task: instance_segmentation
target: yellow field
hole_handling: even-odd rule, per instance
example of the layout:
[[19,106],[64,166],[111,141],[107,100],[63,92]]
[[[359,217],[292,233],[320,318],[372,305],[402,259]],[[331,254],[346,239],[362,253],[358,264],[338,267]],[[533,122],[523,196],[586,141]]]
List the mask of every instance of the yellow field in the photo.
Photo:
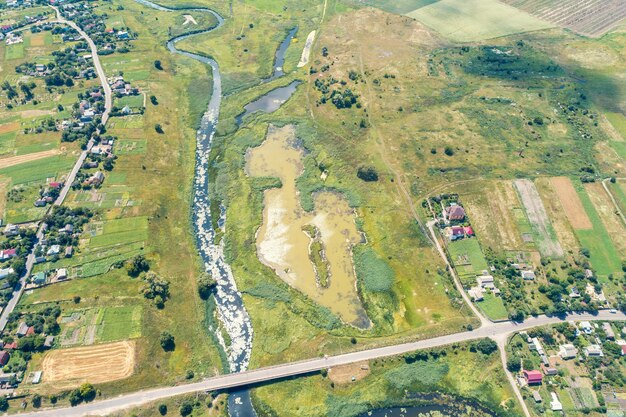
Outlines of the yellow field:
[[592,229],[593,226],[569,178],[563,177],[556,177],[551,179],[552,185],[554,188],[561,204],[570,223],[574,229]]

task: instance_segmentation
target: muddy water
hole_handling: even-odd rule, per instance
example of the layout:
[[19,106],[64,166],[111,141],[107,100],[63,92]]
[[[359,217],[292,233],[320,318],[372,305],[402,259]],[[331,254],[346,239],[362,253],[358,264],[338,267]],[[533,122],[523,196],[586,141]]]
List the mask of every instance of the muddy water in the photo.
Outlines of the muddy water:
[[[302,209],[295,182],[303,170],[303,151],[295,145],[295,130],[293,126],[278,128],[270,126],[266,139],[262,145],[249,151],[247,157],[247,170],[249,175],[260,177],[279,177],[283,187],[265,191],[264,202],[263,223],[257,234],[257,252],[261,261],[272,268],[281,279],[340,316],[346,322],[364,328],[371,325],[356,292],[356,280],[352,260],[352,247],[362,240],[355,224],[354,212],[343,197],[334,192],[321,192],[314,195],[315,209],[311,214]],[[322,288],[317,282],[313,265],[309,257],[310,239],[302,229],[306,225],[314,225],[319,229],[330,269],[330,282],[327,288]]]

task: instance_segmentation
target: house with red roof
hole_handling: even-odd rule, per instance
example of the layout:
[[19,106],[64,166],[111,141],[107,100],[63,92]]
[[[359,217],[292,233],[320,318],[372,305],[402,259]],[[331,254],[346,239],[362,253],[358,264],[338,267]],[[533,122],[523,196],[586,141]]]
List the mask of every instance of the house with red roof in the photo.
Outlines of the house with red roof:
[[34,335],[35,333],[35,331],[33,326],[31,326],[27,329],[26,334],[26,336]]
[[17,256],[16,249],[3,249],[5,250],[0,250],[0,261],[5,261]]
[[541,372],[536,370],[524,370],[523,373],[524,377],[529,385],[532,385],[541,384],[543,376]]
[[456,204],[452,204],[454,205],[451,205],[445,209],[445,215],[448,220],[455,221],[461,221],[465,219],[466,215],[464,208],[461,206]]
[[474,236],[474,232],[472,227],[471,226],[468,226],[464,227],[464,232],[466,236],[471,237],[469,236]]
[[11,342],[13,343],[6,344],[4,345],[4,349],[9,350],[14,350],[18,348],[18,345],[16,341]]
[[453,226],[449,228],[448,233],[448,234],[450,241],[454,241],[463,238],[465,234],[464,233],[464,228],[460,226]]
[[10,358],[10,356],[9,352],[8,352],[4,350],[0,351],[0,366],[3,366],[7,364]]

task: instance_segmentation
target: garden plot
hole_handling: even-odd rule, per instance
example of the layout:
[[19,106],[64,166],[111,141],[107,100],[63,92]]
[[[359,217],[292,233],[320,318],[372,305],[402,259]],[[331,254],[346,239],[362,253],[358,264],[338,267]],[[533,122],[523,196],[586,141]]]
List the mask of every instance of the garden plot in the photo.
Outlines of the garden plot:
[[557,238],[553,227],[549,219],[542,201],[536,188],[532,181],[524,179],[515,180],[514,184],[518,192],[529,221],[531,225],[538,249],[543,256],[559,258],[563,257],[564,253],[562,248]]
[[62,347],[67,347],[81,345],[92,345],[96,343],[118,341],[141,337],[141,322],[142,308],[136,305],[75,310],[63,314],[60,319],[61,332],[58,338],[58,344]]

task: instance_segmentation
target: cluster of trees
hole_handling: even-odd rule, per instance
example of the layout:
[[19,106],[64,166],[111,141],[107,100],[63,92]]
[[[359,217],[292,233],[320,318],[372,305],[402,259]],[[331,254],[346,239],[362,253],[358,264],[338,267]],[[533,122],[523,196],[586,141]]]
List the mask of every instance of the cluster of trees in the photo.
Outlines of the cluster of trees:
[[213,291],[218,283],[212,277],[209,273],[205,272],[198,277],[198,290],[200,298],[204,300],[208,299],[213,292]]
[[77,405],[84,401],[85,402],[89,402],[95,399],[97,392],[93,385],[89,383],[83,383],[80,387],[70,391],[68,398],[69,402],[73,406]]
[[369,182],[373,182],[378,181],[378,174],[376,170],[372,167],[360,167],[357,171],[357,177],[364,181]]
[[127,271],[127,274],[132,277],[137,277],[143,272],[149,272],[150,266],[145,256],[140,254],[132,258],[125,262],[125,266]]
[[148,299],[153,300],[156,307],[160,309],[164,308],[165,303],[169,297],[169,282],[150,270],[144,277],[145,284],[142,288],[141,291],[145,298]]

